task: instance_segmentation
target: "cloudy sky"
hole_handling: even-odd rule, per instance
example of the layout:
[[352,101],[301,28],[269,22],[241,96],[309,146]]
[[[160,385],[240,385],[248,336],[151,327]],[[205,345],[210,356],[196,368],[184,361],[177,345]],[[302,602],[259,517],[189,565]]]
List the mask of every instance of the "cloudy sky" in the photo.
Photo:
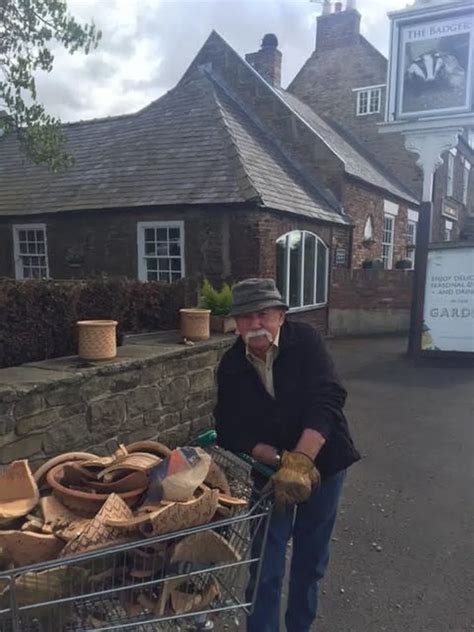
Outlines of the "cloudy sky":
[[[155,99],[174,86],[212,30],[217,30],[240,55],[258,50],[262,36],[270,31],[277,35],[283,55],[283,87],[287,85],[314,49],[315,33],[315,20],[321,9],[320,4],[309,0],[68,0],[69,10],[76,18],[87,21],[93,20],[104,33],[98,49],[87,56],[76,53],[74,57],[57,50],[54,70],[48,75],[43,74],[37,78],[39,96],[51,112],[65,121],[70,121],[133,112]],[[388,45],[388,23],[387,12],[405,7],[408,0],[358,0],[358,7],[362,15],[362,33],[386,55]]]

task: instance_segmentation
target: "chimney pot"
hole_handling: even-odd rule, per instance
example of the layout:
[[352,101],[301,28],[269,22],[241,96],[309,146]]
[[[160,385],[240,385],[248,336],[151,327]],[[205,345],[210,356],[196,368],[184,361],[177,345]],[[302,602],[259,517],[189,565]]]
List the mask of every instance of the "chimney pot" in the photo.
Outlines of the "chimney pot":
[[338,13],[342,12],[342,8],[343,6],[342,2],[336,2],[335,5],[335,12]]
[[325,0],[323,5],[322,14],[323,15],[330,15],[331,13],[331,4],[330,0]]
[[246,60],[272,87],[280,87],[281,83],[281,73],[282,55],[278,48],[278,40],[276,36],[270,33],[263,37],[260,50],[256,52],[244,55]]

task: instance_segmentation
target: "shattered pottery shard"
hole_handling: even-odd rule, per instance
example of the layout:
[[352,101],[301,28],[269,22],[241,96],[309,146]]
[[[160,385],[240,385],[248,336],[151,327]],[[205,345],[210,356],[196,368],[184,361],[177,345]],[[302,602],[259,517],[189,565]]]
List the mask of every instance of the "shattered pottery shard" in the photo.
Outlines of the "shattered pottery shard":
[[39,493],[38,488],[28,464],[28,460],[19,460],[11,463],[0,477],[0,524],[9,522],[13,519],[26,515],[34,508],[39,501]]

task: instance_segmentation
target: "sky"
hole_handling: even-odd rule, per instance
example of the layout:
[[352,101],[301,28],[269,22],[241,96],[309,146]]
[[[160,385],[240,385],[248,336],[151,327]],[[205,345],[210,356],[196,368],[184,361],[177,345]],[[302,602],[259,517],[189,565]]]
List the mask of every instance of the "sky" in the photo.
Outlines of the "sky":
[[[104,32],[99,47],[87,56],[81,53],[69,54],[60,49],[54,49],[55,61],[52,73],[40,73],[37,78],[38,96],[50,113],[66,122],[134,112],[161,96],[176,84],[210,33],[214,28],[241,55],[258,50],[264,33],[275,33],[279,40],[279,48],[283,54],[282,85],[286,87],[313,51],[315,42],[316,20],[321,11],[321,3],[308,0],[67,0],[69,12],[82,21],[92,21]],[[362,15],[362,32],[378,49],[387,55],[389,32],[387,12],[405,7],[408,0],[358,0],[357,6]]]

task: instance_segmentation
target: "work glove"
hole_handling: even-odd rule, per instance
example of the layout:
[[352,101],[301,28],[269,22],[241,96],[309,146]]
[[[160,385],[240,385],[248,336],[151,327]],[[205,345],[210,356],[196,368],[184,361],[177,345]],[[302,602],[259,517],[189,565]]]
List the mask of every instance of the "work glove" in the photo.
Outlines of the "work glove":
[[266,488],[273,488],[276,508],[281,511],[290,506],[304,502],[308,499],[314,487],[320,485],[320,475],[312,460],[306,455],[300,452],[287,452],[285,451],[282,456],[280,468],[271,478]]

